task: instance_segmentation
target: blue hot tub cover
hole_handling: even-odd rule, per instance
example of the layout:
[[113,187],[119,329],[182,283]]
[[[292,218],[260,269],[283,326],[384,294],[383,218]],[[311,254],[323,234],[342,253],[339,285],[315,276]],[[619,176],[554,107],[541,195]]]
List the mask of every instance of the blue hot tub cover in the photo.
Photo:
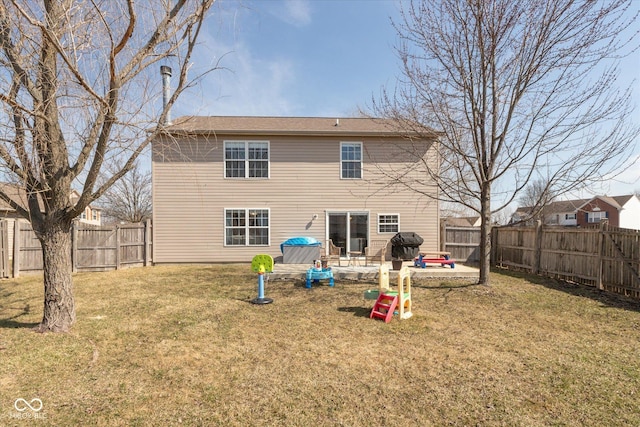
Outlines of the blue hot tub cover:
[[298,236],[300,237],[293,237],[280,244],[281,252],[284,253],[284,246],[321,246],[321,242],[314,238],[310,237]]

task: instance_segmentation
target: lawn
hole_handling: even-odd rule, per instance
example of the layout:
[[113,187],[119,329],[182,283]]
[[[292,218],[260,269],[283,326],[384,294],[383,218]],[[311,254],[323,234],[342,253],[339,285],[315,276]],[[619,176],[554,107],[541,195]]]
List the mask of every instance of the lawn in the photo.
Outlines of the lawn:
[[[257,276],[245,265],[215,265],[211,266],[166,266],[74,275],[78,320],[70,334],[38,334],[30,329],[42,318],[42,287],[39,275],[0,282],[0,425],[201,426],[471,426],[587,426],[640,425],[640,303],[560,282],[502,272],[492,272],[492,286],[487,288],[460,281],[413,281],[413,318],[386,323],[367,318],[373,301],[363,299],[363,292],[377,284],[337,280],[334,289],[323,284],[307,290],[301,280],[267,281],[265,294],[275,303],[258,307],[247,302],[257,296]],[[34,413],[19,398],[31,404],[42,409]]]

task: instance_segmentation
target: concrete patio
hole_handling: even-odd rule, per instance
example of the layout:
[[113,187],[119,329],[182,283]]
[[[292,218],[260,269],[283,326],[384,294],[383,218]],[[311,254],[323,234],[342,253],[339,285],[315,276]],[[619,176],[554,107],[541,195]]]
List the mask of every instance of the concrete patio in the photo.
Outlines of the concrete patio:
[[[444,279],[464,279],[477,280],[479,276],[479,269],[461,264],[456,264],[454,269],[447,266],[429,265],[425,268],[414,267],[413,261],[405,261],[402,266],[408,266],[413,280],[418,279],[429,279],[433,278]],[[333,269],[334,280],[353,280],[374,281],[378,281],[379,264],[365,266],[364,261],[359,265],[351,265],[347,266],[347,261],[343,259],[342,266],[335,264],[329,266]],[[273,272],[269,274],[270,280],[285,279],[305,279],[307,270],[313,265],[301,264],[289,264],[275,263]],[[390,271],[390,280],[396,280],[398,272],[393,270],[390,262],[387,263]]]

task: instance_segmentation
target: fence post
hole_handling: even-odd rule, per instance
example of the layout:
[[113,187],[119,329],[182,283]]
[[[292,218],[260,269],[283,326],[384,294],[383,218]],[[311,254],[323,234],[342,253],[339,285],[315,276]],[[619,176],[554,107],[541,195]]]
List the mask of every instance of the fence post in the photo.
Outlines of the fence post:
[[71,228],[71,252],[72,272],[75,273],[78,271],[78,259],[77,257],[78,253],[77,248],[78,250],[78,238],[77,221],[73,221]]
[[151,256],[150,246],[151,236],[151,220],[147,218],[144,222],[144,237],[143,241],[144,245],[144,257],[143,266],[150,266]]
[[121,257],[120,253],[121,251],[121,229],[119,225],[115,225],[116,239],[116,252],[115,256],[116,264],[116,270],[120,269]]
[[12,271],[13,269],[12,277],[16,278],[19,277],[20,267],[20,239],[21,241],[20,232],[20,225],[21,219],[16,219],[14,223],[14,231],[13,254],[13,266]]
[[497,258],[498,250],[498,232],[499,226],[495,226],[491,228],[491,239],[490,264],[493,266],[497,266],[498,262]]
[[440,246],[439,250],[442,251],[446,251],[446,227],[446,220],[441,220],[440,223]]
[[8,220],[4,219],[0,221],[0,229],[1,237],[0,235],[1,245],[1,266],[2,278],[6,278],[10,277],[10,267],[8,262],[9,258],[9,253],[8,230],[9,224]]
[[608,229],[608,221],[604,220],[600,222],[598,241],[598,271],[596,283],[596,288],[599,290],[604,290],[603,279],[603,275],[604,265],[603,267],[604,257],[605,234]]
[[535,244],[534,251],[534,257],[532,269],[532,273],[536,275],[539,274],[541,262],[542,242],[542,221],[537,219],[536,224]]

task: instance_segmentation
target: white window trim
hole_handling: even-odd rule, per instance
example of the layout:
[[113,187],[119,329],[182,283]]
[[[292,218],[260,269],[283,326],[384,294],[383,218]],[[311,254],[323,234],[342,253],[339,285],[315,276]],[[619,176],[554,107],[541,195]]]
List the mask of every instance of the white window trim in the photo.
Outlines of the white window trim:
[[[253,207],[249,208],[239,207],[231,207],[227,208],[223,208],[223,246],[232,248],[249,247],[269,247],[271,243],[271,224],[272,224],[270,208],[262,207]],[[245,245],[233,245],[227,244],[227,239],[226,212],[230,210],[245,211],[246,220],[245,229]],[[267,228],[267,240],[268,240],[266,244],[257,244],[259,245],[249,243],[249,232],[250,228],[248,219],[250,210],[263,210],[267,211],[268,215],[268,219],[269,225],[265,228]]]
[[[389,234],[396,233],[401,229],[400,226],[400,214],[398,213],[378,213],[377,216],[377,230],[378,234]],[[392,232],[384,231],[380,231],[380,227],[381,225],[380,220],[381,216],[396,216],[397,218],[397,231]],[[391,224],[384,224],[387,225],[393,225]]]
[[[601,211],[593,211],[588,213],[588,223],[596,223],[600,222],[605,219],[607,219],[607,215],[606,211],[599,210]],[[596,218],[596,214],[597,216],[599,218]]]
[[[270,159],[271,155],[270,140],[223,140],[223,178],[233,180],[253,180],[270,179],[271,167],[271,161]],[[249,177],[249,164],[250,160],[248,157],[248,147],[250,143],[267,143],[267,153],[268,155],[266,160],[268,165],[268,172],[267,177]],[[226,161],[227,163],[226,154],[226,143],[244,143],[245,157],[244,161],[245,163],[245,177],[228,177],[226,174]]]
[[[340,159],[339,173],[340,179],[345,180],[359,180],[364,179],[364,175],[363,160],[364,155],[363,142],[361,141],[340,141],[340,149],[339,153]],[[343,170],[342,166],[344,162],[342,156],[342,151],[344,144],[355,145],[360,145],[360,177],[358,178],[344,177],[342,172]],[[356,161],[347,161],[353,163]]]

